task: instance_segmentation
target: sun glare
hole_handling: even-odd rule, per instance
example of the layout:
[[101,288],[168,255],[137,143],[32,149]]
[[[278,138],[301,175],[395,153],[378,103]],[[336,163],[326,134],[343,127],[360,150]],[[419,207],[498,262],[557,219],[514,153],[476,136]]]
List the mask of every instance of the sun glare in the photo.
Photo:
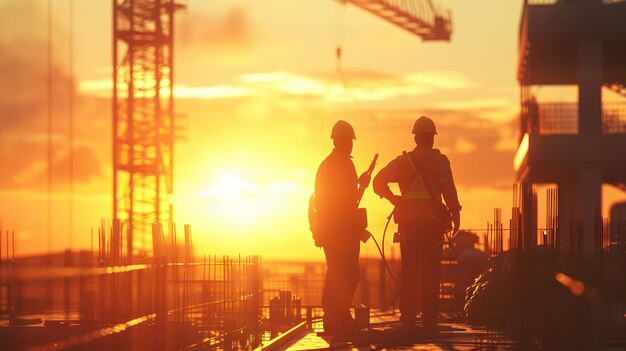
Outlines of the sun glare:
[[296,193],[301,187],[300,182],[295,180],[277,181],[266,183],[255,182],[247,179],[239,174],[232,172],[217,176],[212,184],[199,188],[197,195],[205,209],[207,217],[212,218],[216,221],[242,229],[249,229],[253,226],[268,224],[273,221],[277,214],[289,212],[289,204],[293,198],[300,195]]

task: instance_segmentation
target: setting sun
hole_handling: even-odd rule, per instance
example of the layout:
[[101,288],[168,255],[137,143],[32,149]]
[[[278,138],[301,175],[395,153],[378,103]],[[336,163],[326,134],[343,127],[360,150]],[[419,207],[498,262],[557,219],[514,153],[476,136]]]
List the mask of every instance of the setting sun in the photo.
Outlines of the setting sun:
[[199,188],[197,195],[200,201],[195,204],[204,212],[206,218],[211,218],[218,226],[228,230],[231,226],[237,229],[245,229],[250,235],[254,235],[261,227],[269,226],[276,222],[276,218],[283,216],[288,219],[294,210],[293,199],[301,195],[299,192],[303,186],[300,182],[295,180],[264,182],[253,180],[242,175],[246,172],[224,171],[215,176],[213,182]]

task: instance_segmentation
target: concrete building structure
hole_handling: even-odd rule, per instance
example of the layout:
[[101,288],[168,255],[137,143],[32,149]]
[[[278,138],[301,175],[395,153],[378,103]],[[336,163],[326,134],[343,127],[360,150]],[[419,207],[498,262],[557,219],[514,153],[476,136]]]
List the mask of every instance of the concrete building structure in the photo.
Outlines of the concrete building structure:
[[[590,257],[602,247],[597,235],[602,202],[601,184],[626,184],[626,0],[585,0],[535,1],[525,0],[520,26],[518,78],[521,90],[521,115],[519,147],[514,162],[517,181],[534,184],[549,183],[558,184],[558,227],[557,244],[564,252],[577,253]],[[574,103],[556,102],[538,102],[533,91],[538,86],[572,86],[577,88],[578,101]],[[625,97],[623,102],[603,102],[603,89],[610,89]]]

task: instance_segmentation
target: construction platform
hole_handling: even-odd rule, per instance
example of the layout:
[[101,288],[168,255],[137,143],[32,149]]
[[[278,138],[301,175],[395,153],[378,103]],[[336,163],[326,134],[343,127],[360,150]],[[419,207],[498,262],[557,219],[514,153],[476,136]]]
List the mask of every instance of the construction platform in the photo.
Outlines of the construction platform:
[[276,339],[264,344],[259,350],[272,351],[338,350],[379,350],[383,349],[404,350],[501,350],[514,349],[516,345],[513,339],[502,332],[497,332],[484,328],[474,327],[467,324],[444,320],[439,327],[438,334],[425,334],[419,324],[411,328],[403,328],[398,321],[399,314],[373,314],[370,320],[370,328],[350,335],[327,335],[323,330],[321,321],[317,321],[309,325],[303,323]]

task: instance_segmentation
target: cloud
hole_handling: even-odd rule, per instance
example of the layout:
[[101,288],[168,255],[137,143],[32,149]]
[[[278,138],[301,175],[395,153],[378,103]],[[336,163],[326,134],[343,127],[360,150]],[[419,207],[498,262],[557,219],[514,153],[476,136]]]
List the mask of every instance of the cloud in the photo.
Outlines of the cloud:
[[[196,99],[211,99],[230,98],[247,96],[251,95],[246,87],[224,84],[209,86],[192,86],[175,84],[174,89],[174,96],[178,99],[185,99],[189,98]],[[78,92],[92,96],[109,98],[112,93],[113,85],[111,79],[98,79],[96,80],[83,80],[79,82],[78,88]],[[124,86],[120,86],[120,91],[125,91]]]
[[[335,74],[304,74],[281,71],[246,73],[237,76],[230,82],[205,86],[175,85],[174,90],[175,97],[180,99],[189,98],[207,99],[279,96],[286,96],[300,98],[314,98],[331,103],[343,103],[357,101],[390,101],[400,97],[412,97],[420,95],[431,94],[441,91],[463,89],[472,85],[467,78],[458,73],[444,71],[440,72],[431,71],[410,73],[405,75],[393,75],[380,72],[361,70],[345,72],[340,78]],[[79,83],[79,91],[86,94],[98,96],[109,96],[113,84],[108,80],[86,80]]]
[[[36,142],[20,142],[2,146],[0,150],[0,157],[3,163],[3,172],[0,172],[0,189],[7,190],[27,189],[42,190],[46,188],[48,166],[46,160],[40,156],[45,154],[46,148],[45,144]],[[99,156],[92,147],[85,145],[80,145],[71,150],[74,161],[73,172],[73,178],[76,184],[86,183],[91,181],[104,179],[104,170]],[[70,153],[64,150],[53,152],[52,161],[52,178],[54,187],[69,185],[70,175]],[[55,142],[54,149],[59,150],[61,145]]]
[[464,89],[472,87],[473,84],[469,81],[468,77],[460,72],[454,71],[423,71],[425,72],[410,73],[406,75],[404,79],[410,83],[417,84],[434,88],[449,90]]
[[512,105],[511,100],[504,98],[484,98],[480,99],[461,100],[455,101],[448,101],[442,102],[437,104],[436,107],[442,109],[450,109],[454,110],[461,109],[476,109],[495,108],[499,109],[507,107]]
[[78,91],[81,93],[87,94],[95,96],[106,97],[110,97],[112,93],[113,83],[111,79],[101,79],[95,80],[90,79],[86,80],[81,80],[78,84]]
[[[0,81],[0,123],[3,127],[0,131],[0,136],[6,133],[12,133],[16,130],[36,129],[43,129],[48,104],[47,95],[48,73],[42,62],[40,53],[44,48],[44,44],[34,42],[25,44],[20,48],[0,42],[0,71],[4,75]],[[70,88],[73,84],[72,79],[63,72],[58,65],[54,65],[52,71],[52,97],[54,113],[57,114],[66,112]]]
[[[49,77],[52,85],[53,114],[65,113],[70,90],[73,89],[73,79],[68,76],[57,62],[52,61],[52,70],[48,72],[47,55],[48,47],[45,40],[46,19],[36,1],[30,0],[9,0],[0,4],[0,20],[2,30],[0,32],[0,70],[2,77],[0,84],[0,138],[3,139],[9,135],[27,131],[43,131],[45,127],[45,121],[48,101],[47,90]],[[53,35],[56,39],[61,37],[59,28],[53,27]]]
[[[31,0],[4,0],[0,5],[0,21],[2,28],[0,32],[0,42],[16,44],[27,42],[33,40],[43,40],[47,33],[47,25],[42,25],[45,21],[45,17],[40,6],[41,1]],[[53,27],[54,32],[59,28]]]
[[250,95],[249,89],[241,87],[224,84],[206,87],[194,87],[182,85],[175,85],[174,90],[174,96],[177,98],[191,98],[208,99],[231,98],[242,97]]
[[216,11],[212,12],[206,11],[200,7],[194,9],[177,18],[177,27],[176,38],[177,48],[183,52],[188,51],[205,54],[212,60],[215,59],[226,64],[232,61],[239,62],[243,56],[240,54],[250,49],[252,38],[250,19],[246,9],[240,6],[233,6],[221,12]]
[[476,150],[476,145],[472,142],[463,137],[459,137],[456,141],[456,143],[454,149],[455,152],[461,154],[470,153]]
[[[51,79],[52,124],[50,137],[53,147],[53,176],[55,184],[66,184],[69,171],[67,134],[69,123],[68,117],[70,94],[76,87],[75,81],[55,59],[52,63],[52,70],[48,71],[46,35],[41,29],[45,27],[46,20],[36,2],[29,0],[0,3],[0,22],[2,26],[0,37],[0,71],[3,76],[0,82],[0,161],[2,168],[0,175],[0,190],[25,189],[40,189],[45,185],[47,171],[48,83]],[[75,94],[73,99],[74,105],[74,115],[75,147],[72,151],[75,161],[75,180],[80,183],[103,177],[103,170],[99,160],[105,159],[98,148],[110,123],[103,127],[98,121],[110,118],[108,111],[110,103]],[[61,29],[54,27],[53,32],[54,38],[63,37],[58,33]]]

